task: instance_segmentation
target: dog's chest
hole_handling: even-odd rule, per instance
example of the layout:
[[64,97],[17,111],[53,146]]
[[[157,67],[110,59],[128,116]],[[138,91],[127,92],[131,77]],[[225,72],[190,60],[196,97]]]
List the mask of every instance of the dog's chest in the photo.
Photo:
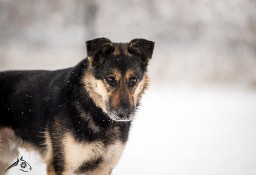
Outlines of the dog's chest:
[[119,141],[117,141],[113,144],[108,145],[104,145],[104,143],[100,141],[88,142],[89,143],[75,141],[71,134],[66,134],[63,140],[64,150],[64,156],[66,168],[65,172],[73,172],[79,168],[82,164],[92,162],[98,159],[102,160],[102,164],[109,164],[106,166],[114,166],[119,159],[123,151],[125,145]]

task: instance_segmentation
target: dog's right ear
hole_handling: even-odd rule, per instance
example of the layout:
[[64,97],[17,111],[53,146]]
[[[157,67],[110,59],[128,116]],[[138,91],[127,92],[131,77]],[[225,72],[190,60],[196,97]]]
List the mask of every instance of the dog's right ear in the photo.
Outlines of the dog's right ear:
[[98,62],[100,58],[99,57],[95,57],[96,54],[107,55],[111,53],[115,50],[115,48],[113,44],[109,39],[105,38],[97,38],[92,40],[86,41],[86,44],[87,54],[90,59],[94,59],[91,61],[96,62]]
[[114,52],[115,48],[113,44],[109,39],[105,38],[98,38],[96,39],[90,40],[86,42],[87,55],[93,66],[98,66],[102,63],[104,63],[106,57],[103,57]]

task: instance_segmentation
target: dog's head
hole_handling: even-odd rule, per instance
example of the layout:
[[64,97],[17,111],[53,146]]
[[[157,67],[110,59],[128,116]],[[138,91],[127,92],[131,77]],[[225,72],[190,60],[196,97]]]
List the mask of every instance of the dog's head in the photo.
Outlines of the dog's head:
[[147,67],[150,59],[151,59],[154,47],[154,42],[143,39],[134,39],[128,43],[112,43],[108,38],[100,38],[92,40],[86,42],[89,67],[83,79],[84,84],[87,91],[95,104],[103,110],[112,120],[119,121],[129,121],[133,119],[136,107],[137,106],[142,95],[148,84]]

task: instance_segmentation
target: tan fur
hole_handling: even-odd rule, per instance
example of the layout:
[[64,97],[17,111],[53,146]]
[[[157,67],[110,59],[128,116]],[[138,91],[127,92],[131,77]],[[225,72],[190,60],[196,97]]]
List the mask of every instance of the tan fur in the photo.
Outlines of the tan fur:
[[120,101],[120,95],[121,97],[120,93],[121,95],[120,89],[115,90],[112,94],[112,97],[110,103],[113,108],[116,109],[118,108]]
[[52,160],[53,156],[52,144],[50,135],[48,131],[49,130],[46,130],[45,135],[45,143],[47,151],[44,156],[44,157],[45,162],[48,166],[49,164]]
[[134,100],[136,105],[141,98],[144,92],[148,86],[148,79],[149,79],[147,75],[144,75],[143,79],[139,82],[134,90],[133,94]]
[[119,82],[122,77],[121,76],[121,72],[119,70],[115,69],[113,69],[112,72],[113,76],[114,76],[116,81]]
[[47,175],[56,175],[55,169],[54,168],[52,164],[53,158],[53,147],[57,145],[53,145],[57,142],[53,143],[54,139],[55,141],[60,139],[62,136],[63,132],[65,132],[67,131],[64,131],[62,125],[61,121],[55,120],[54,121],[52,124],[52,127],[54,127],[54,132],[51,132],[50,134],[49,130],[45,129],[47,130],[44,132],[45,141],[44,145],[45,144],[47,149],[42,156],[44,159],[44,161],[47,166]]
[[110,102],[111,106],[115,109],[117,109],[118,106],[120,102],[120,98],[121,90],[120,85],[121,87],[121,82],[120,82],[122,77],[121,76],[120,70],[119,72],[117,69],[113,69],[112,71],[112,75],[113,75],[117,83],[118,81],[119,85],[119,88],[118,88],[114,90],[110,93],[111,97],[111,101]]
[[127,72],[125,74],[125,79],[128,81],[130,78],[131,77],[135,74],[134,73],[132,70],[127,70]]
[[[148,81],[149,79],[147,75],[148,74],[145,74],[142,80],[138,83],[134,89],[130,94],[131,96],[132,94],[133,103],[136,105],[141,98],[141,97],[143,94],[148,85]],[[133,76],[134,76],[134,72],[132,70],[128,70],[125,75],[125,77],[127,81]]]
[[105,154],[104,161],[100,166],[100,167],[93,171],[87,174],[90,175],[109,175],[106,173],[110,173],[115,166],[119,160],[123,152],[125,145],[119,142],[116,142],[116,143],[108,147],[108,148]]
[[21,138],[16,136],[12,129],[8,128],[1,128],[0,131],[0,174],[4,174],[5,171],[12,162],[14,160],[19,157],[18,147],[22,144],[22,140]]
[[48,164],[47,165],[47,175],[56,175],[56,173],[55,173],[53,168],[52,165]]
[[115,56],[120,55],[121,54],[120,49],[119,47],[115,47],[115,49],[113,53],[111,53]]
[[93,99],[95,104],[99,107],[105,112],[107,113],[105,102],[108,101],[109,96],[105,85],[102,81],[98,80],[97,80],[92,76],[90,74],[86,73],[84,76],[83,81],[85,87],[88,92],[89,96]]
[[65,171],[75,171],[83,162],[91,160],[96,158],[103,154],[103,144],[100,142],[84,143],[80,143],[74,140],[74,139],[71,134],[67,133],[64,137],[63,141],[65,157],[65,164],[67,165]]
[[110,172],[119,159],[121,155],[124,148],[124,144],[117,142],[114,144],[110,145],[106,147],[104,146],[103,142],[99,141],[91,142],[90,143],[80,142],[76,141],[70,133],[65,134],[63,141],[64,149],[65,156],[64,154],[65,164],[65,174],[72,173],[80,167],[84,162],[96,159],[100,157],[103,157],[103,163],[99,166],[100,167],[89,174],[94,175],[100,175],[107,172]]
[[119,106],[121,101],[121,97],[129,102],[130,106],[134,106],[134,102],[133,98],[131,94],[126,86],[126,82],[121,82],[124,83],[120,85],[121,87],[115,90],[111,95],[111,99],[110,103],[113,108],[117,110]]

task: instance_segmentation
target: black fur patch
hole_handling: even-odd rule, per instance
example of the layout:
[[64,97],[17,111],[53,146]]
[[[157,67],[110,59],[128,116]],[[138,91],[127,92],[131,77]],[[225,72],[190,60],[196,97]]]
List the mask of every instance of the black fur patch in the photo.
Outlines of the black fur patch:
[[88,161],[90,162],[85,162],[77,169],[75,173],[86,173],[86,172],[95,170],[103,161],[102,157],[100,157],[94,160]]

